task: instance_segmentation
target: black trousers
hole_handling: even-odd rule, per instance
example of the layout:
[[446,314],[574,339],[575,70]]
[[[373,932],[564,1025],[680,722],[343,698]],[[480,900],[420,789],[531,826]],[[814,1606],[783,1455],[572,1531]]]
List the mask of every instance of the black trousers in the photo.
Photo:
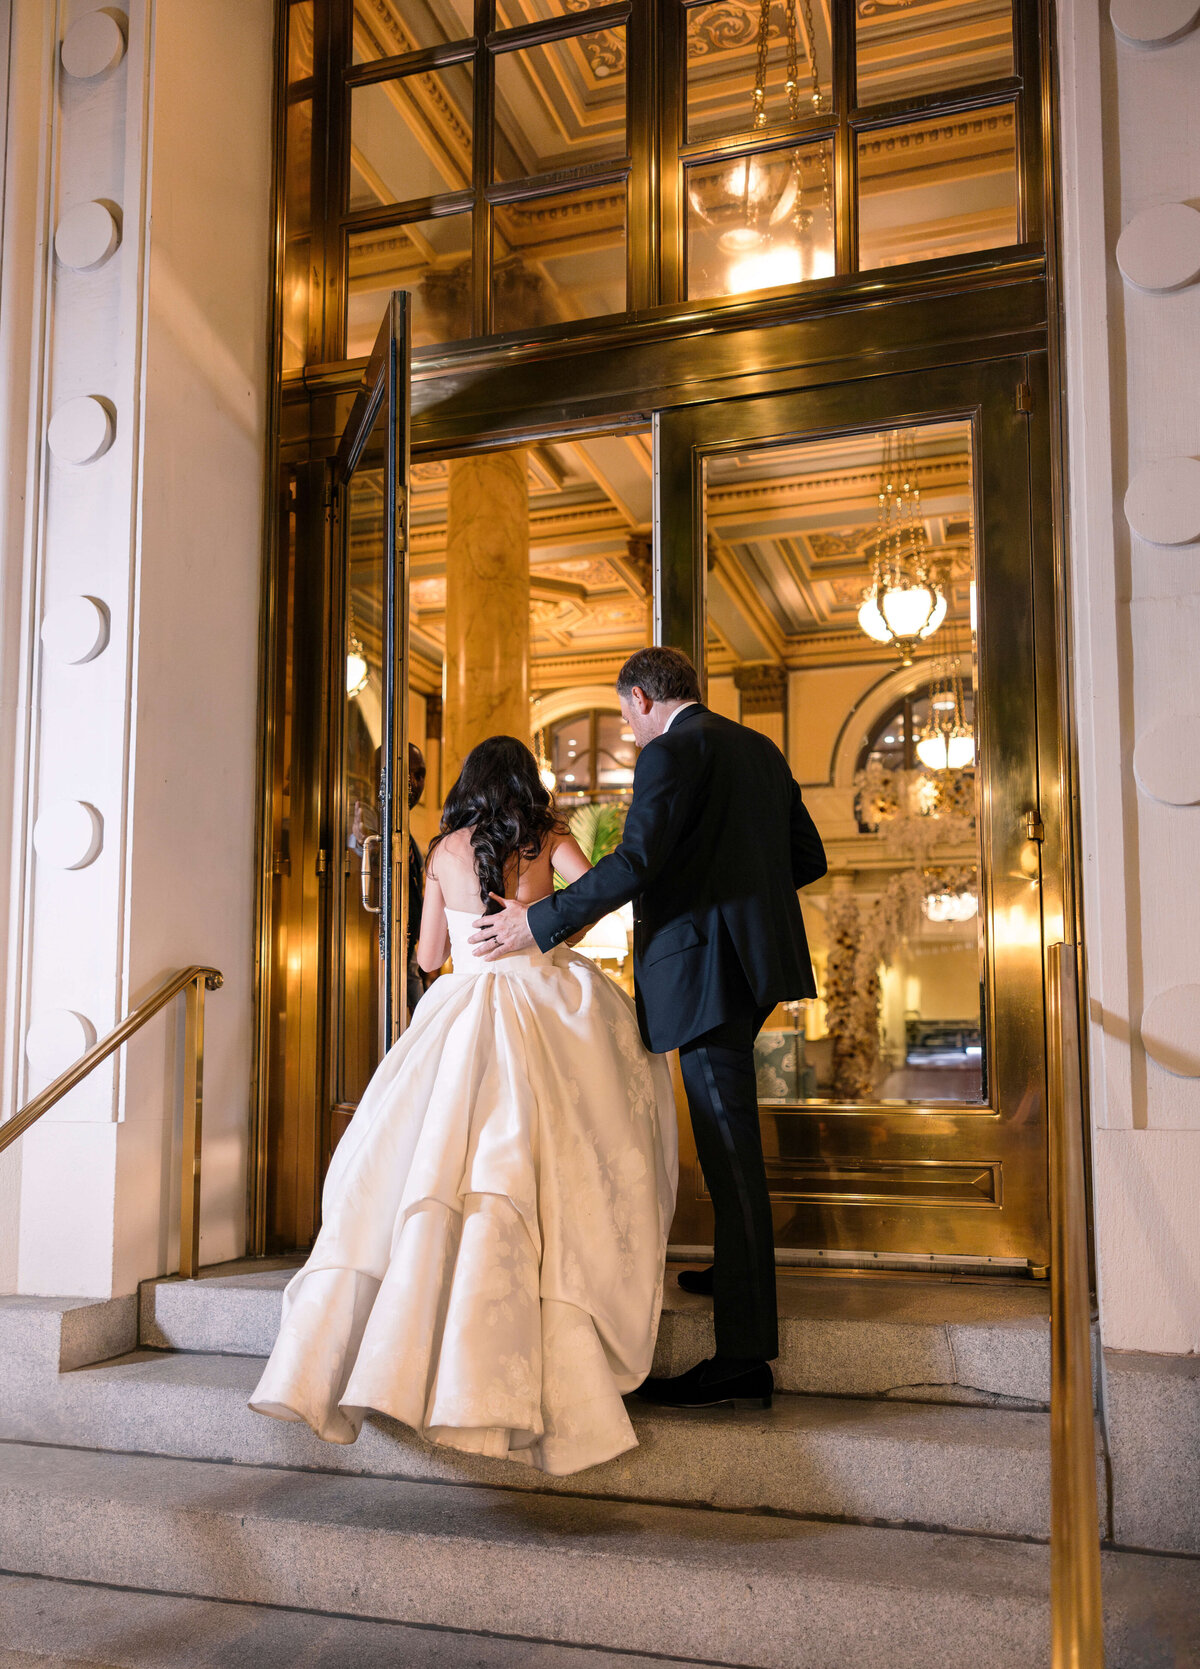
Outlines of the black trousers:
[[701,1168],[714,1205],[714,1310],[717,1352],[722,1355],[769,1360],[778,1356],[778,1327],[772,1218],[761,1143],[753,1044],[770,1010],[747,1006],[746,1010],[680,1047],[680,1062]]

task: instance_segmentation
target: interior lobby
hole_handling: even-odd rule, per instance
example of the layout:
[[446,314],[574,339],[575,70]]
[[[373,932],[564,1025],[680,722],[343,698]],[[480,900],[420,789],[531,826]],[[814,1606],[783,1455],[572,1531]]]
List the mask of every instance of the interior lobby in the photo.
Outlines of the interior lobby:
[[[1200,897],[1188,879],[1197,804],[1200,286],[1200,6],[1192,0],[605,0],[0,0],[4,168],[0,206],[0,933],[5,945],[0,1101],[0,1662],[147,1665],[701,1663],[743,1668],[1181,1665],[1200,1658]],[[284,1288],[319,1232],[323,1180],[370,1081],[431,985],[412,959],[425,858],[465,756],[497,733],[527,743],[558,814],[593,863],[620,844],[639,755],[615,685],[627,657],[655,643],[690,655],[708,708],[778,747],[825,844],[829,873],[799,894],[818,995],[777,1005],[754,1045],[782,1324],[774,1409],[636,1415],[637,1450],[564,1481],[444,1453],[382,1415],[344,1450],[254,1418],[245,1399],[278,1328]],[[711,1309],[674,1278],[713,1257],[713,1209],[674,1056],[680,1167],[654,1373],[678,1373],[712,1336]],[[633,908],[596,921],[577,949],[633,996]]]

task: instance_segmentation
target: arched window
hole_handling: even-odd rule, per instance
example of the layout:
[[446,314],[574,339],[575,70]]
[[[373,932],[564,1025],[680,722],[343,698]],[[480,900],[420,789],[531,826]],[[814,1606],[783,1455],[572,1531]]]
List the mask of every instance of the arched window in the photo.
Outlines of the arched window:
[[591,708],[560,720],[549,727],[546,739],[548,761],[556,779],[556,799],[567,810],[587,803],[625,801],[631,797],[637,751],[634,738],[620,714]]
[[[936,693],[933,682],[926,682],[905,695],[875,724],[857,758],[856,774],[865,771],[870,764],[878,764],[889,772],[922,769],[916,750],[922,731],[929,723],[933,704],[953,708],[954,698],[941,686]],[[974,699],[972,682],[964,677],[962,688],[964,722],[969,729],[974,729]],[[860,833],[874,833],[878,825],[864,820],[861,814],[860,797],[856,797],[856,813]]]

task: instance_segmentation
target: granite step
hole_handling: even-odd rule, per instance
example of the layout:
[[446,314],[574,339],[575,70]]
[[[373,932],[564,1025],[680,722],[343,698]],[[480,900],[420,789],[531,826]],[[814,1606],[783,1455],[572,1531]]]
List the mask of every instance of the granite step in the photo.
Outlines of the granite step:
[[[494,1490],[10,1444],[0,1453],[0,1567],[8,1572],[339,1616],[761,1669],[1000,1669],[1023,1669],[1046,1658],[1048,1642],[1048,1555],[1042,1546],[1014,1541]],[[1142,1669],[1188,1662],[1200,1609],[1200,1566],[1191,1561],[1110,1552],[1104,1559],[1110,1669]]]
[[[0,1576],[0,1669],[298,1669],[469,1669],[656,1669],[664,1659],[500,1638],[457,1631],[323,1615],[268,1606],[189,1598],[30,1577]],[[698,1663],[673,1660],[677,1669],[703,1669]]]
[[[1045,1408],[1049,1398],[1048,1294],[1044,1285],[983,1279],[958,1281],[899,1276],[852,1276],[779,1269],[781,1353],[775,1367],[780,1390],[805,1394],[862,1396],[1020,1408]],[[248,1261],[205,1269],[197,1281],[163,1280],[143,1282],[140,1294],[140,1340],[153,1348],[263,1356],[269,1352],[278,1329],[282,1292],[298,1260]],[[679,1265],[670,1265],[654,1371],[676,1373],[713,1350],[711,1301],[681,1292],[674,1279]]]
[[664,1410],[629,1401],[640,1447],[612,1461],[567,1478],[553,1479],[513,1463],[468,1456],[428,1443],[393,1420],[371,1417],[354,1445],[325,1444],[300,1423],[276,1421],[252,1412],[246,1404],[263,1366],[261,1357],[140,1351],[13,1391],[0,1411],[0,1437],[262,1466],[590,1495],[650,1502],[708,1504],[719,1508],[951,1528],[974,1533],[1046,1537],[1049,1519],[1049,1434],[1046,1414],[945,1405],[779,1395],[772,1410]]

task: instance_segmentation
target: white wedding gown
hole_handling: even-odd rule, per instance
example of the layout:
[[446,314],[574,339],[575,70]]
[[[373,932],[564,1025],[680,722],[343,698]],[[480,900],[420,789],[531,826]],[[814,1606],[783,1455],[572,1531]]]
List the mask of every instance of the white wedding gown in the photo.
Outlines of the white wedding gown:
[[411,1025],[376,1071],[333,1157],[324,1187],[322,1226],[309,1259],[285,1289],[280,1333],[249,1406],[261,1413],[304,1422],[329,1442],[353,1443],[368,1410],[388,1414],[444,1445],[566,1474],[600,1463],[637,1444],[622,1398],[649,1373],[661,1305],[666,1240],[674,1209],[678,1167],[674,1102],[667,1060],[643,1049],[631,1000],[587,959],[563,946],[482,962],[468,946],[474,912],[448,911],[454,972],[439,979],[417,1005]]

